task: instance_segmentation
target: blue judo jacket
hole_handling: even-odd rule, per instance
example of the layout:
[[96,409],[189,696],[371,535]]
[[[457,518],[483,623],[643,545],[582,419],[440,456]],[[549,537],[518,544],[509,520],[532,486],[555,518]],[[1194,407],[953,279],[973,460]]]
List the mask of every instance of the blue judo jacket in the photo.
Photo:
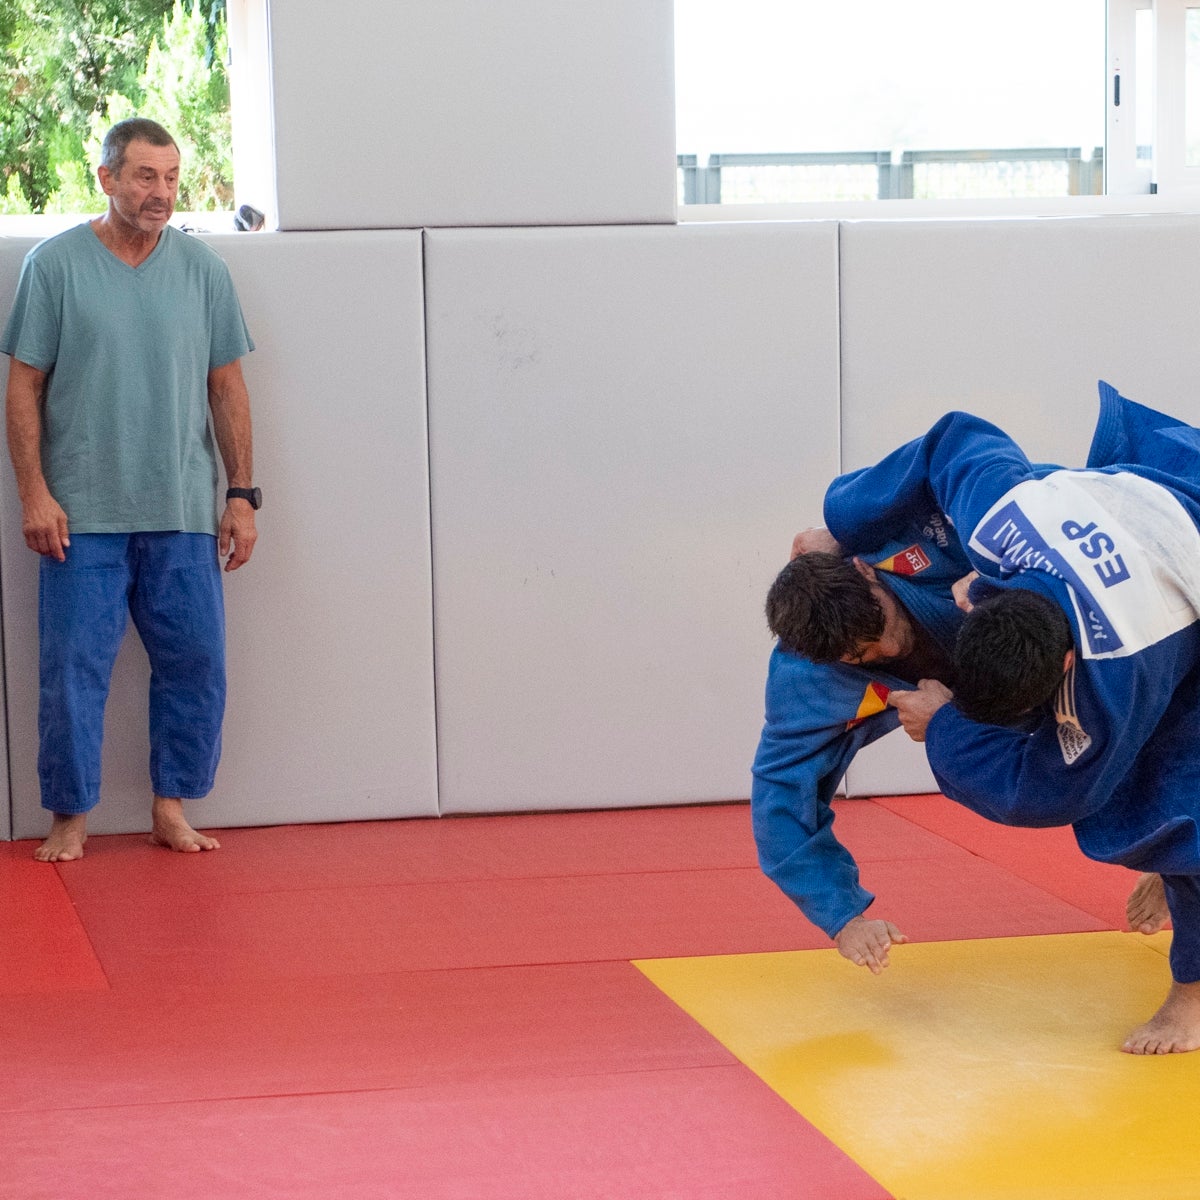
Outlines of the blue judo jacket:
[[947,513],[966,543],[968,555],[988,587],[1024,586],[1048,596],[1064,610],[1074,631],[1075,661],[1052,703],[1025,729],[978,725],[947,704],[929,722],[925,745],[930,764],[944,794],[994,821],[1023,826],[1073,825],[1081,849],[1090,857],[1140,870],[1183,875],[1200,874],[1200,493],[1200,431],[1128,400],[1101,383],[1101,412],[1086,469],[1034,466],[1005,433],[977,417],[955,412],[875,466],[838,478],[826,494],[825,523],[847,552],[858,552],[933,504]]
[[[770,659],[765,702],[765,724],[753,766],[752,807],[753,827],[762,869],[815,925],[832,937],[872,902],[874,896],[860,885],[856,862],[836,838],[831,801],[848,765],[859,749],[898,727],[898,714],[885,704],[890,690],[913,687],[877,665],[817,664],[777,645]],[[859,542],[854,552],[875,568],[880,582],[888,587],[916,622],[950,654],[962,617],[951,595],[951,585],[972,569],[959,539],[937,505],[916,505],[869,548]]]

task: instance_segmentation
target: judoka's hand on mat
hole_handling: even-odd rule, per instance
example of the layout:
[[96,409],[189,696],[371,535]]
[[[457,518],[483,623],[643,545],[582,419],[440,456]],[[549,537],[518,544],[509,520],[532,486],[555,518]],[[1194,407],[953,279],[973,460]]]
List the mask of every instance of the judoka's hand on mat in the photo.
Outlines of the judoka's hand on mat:
[[888,705],[897,709],[902,727],[914,741],[921,742],[925,740],[925,733],[929,721],[936,712],[953,698],[953,693],[939,681],[928,679],[921,679],[916,691],[903,691],[893,690],[888,697]]
[[816,527],[803,530],[796,534],[793,540],[790,559],[794,559],[803,553],[821,552],[841,555],[842,548],[827,528],[821,527]]
[[874,974],[879,975],[889,964],[888,952],[891,946],[907,942],[907,937],[891,922],[881,919],[867,919],[860,915],[850,920],[836,935],[835,940],[839,952],[850,961],[857,965],[866,966]]

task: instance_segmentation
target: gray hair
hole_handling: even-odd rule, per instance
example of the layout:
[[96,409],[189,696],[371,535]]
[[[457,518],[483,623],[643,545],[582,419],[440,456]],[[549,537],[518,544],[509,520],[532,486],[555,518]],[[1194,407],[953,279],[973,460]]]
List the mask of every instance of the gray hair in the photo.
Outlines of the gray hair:
[[174,146],[178,151],[178,146],[171,134],[162,126],[153,120],[135,117],[121,121],[111,127],[104,139],[101,152],[101,165],[114,175],[118,175],[124,163],[126,152],[130,143],[136,140],[143,141],[158,147]]

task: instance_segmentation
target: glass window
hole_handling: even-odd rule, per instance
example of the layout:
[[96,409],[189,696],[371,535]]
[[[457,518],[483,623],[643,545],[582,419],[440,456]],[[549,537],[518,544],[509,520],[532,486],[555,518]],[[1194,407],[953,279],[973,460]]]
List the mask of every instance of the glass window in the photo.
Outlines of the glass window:
[[1106,0],[1007,0],[1001,5],[979,5],[956,0],[791,0],[676,0],[677,147],[684,202],[735,202],[893,198],[1056,196],[1103,191]]
[[1154,14],[1150,6],[1137,9],[1135,16],[1135,130],[1137,159],[1148,161],[1151,157],[1154,137]]
[[1200,167],[1200,8],[1190,6],[1185,13],[1185,162],[1188,167]]

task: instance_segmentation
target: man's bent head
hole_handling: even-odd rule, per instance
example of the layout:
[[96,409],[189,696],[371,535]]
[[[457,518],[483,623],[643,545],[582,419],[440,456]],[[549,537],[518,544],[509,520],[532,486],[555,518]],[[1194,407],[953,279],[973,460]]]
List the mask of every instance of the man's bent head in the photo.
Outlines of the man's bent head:
[[834,554],[815,552],[798,555],[782,569],[769,591],[766,604],[767,625],[786,648],[817,662],[834,662],[858,656],[863,647],[875,643],[884,634],[885,614],[873,588],[879,587],[852,563]]
[[1059,606],[1041,594],[1021,587],[999,592],[976,605],[966,617],[958,635],[955,653],[956,679],[955,704],[966,716],[980,723],[1011,726],[1052,698],[1073,658],[1074,648],[1070,624]]

